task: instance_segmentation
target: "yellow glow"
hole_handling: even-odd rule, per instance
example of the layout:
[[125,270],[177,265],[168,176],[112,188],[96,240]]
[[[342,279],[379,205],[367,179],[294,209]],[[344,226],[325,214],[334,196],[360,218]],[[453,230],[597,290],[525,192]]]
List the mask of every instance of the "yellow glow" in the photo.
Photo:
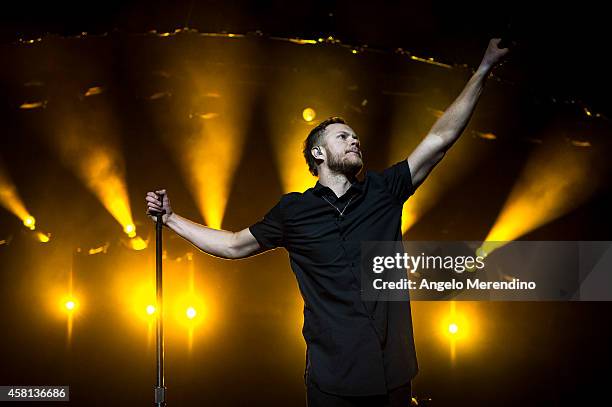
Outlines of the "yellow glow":
[[277,162],[279,166],[279,172],[284,192],[292,192],[294,191],[301,192],[315,185],[316,180],[309,171],[306,163],[302,154],[302,144],[308,133],[308,129],[301,127],[296,129],[288,136],[275,140],[275,144],[277,155]]
[[302,115],[303,119],[307,122],[310,122],[314,120],[316,116],[316,114],[315,110],[309,107],[308,107],[303,110]]
[[12,213],[25,223],[25,220],[32,216],[30,216],[17,191],[17,190],[7,174],[0,167],[0,205]]
[[176,294],[172,302],[167,305],[171,308],[174,315],[174,321],[185,328],[200,326],[205,322],[206,322],[205,326],[210,327],[211,325],[211,317],[210,302],[203,299],[195,290],[193,291],[185,292],[182,294]]
[[32,216],[27,216],[23,221],[24,226],[25,226],[30,229],[33,230],[35,229],[35,218]]
[[46,243],[50,241],[50,234],[45,234],[41,232],[38,232],[37,235],[38,240],[42,243]]
[[[240,161],[245,138],[245,133],[251,111],[250,105],[253,95],[235,85],[239,82],[238,73],[229,68],[221,74],[209,74],[207,69],[201,69],[195,65],[187,68],[191,75],[191,82],[189,92],[204,111],[192,114],[193,124],[191,132],[180,137],[169,135],[166,141],[173,151],[175,159],[188,183],[199,211],[207,226],[216,229],[221,228],[235,172]],[[239,59],[250,57],[247,55],[235,57]],[[225,48],[218,52],[228,52]]]
[[141,236],[137,236],[129,240],[130,246],[133,250],[138,251],[146,249],[148,246],[148,241],[145,240],[140,237]]
[[115,291],[117,295],[117,300],[124,305],[125,309],[129,310],[129,317],[134,318],[147,323],[151,321],[150,316],[157,314],[154,272],[152,276],[150,272],[146,276],[142,274],[122,275],[116,286]]
[[411,59],[416,61],[425,63],[449,69],[450,69],[454,68],[450,65],[442,63],[436,61],[432,58],[423,58],[412,55],[410,57]]
[[126,226],[125,224],[123,229],[126,234],[130,237],[132,238],[136,236],[136,230],[135,225],[131,224],[127,224]]
[[87,154],[87,162],[82,155],[79,164],[80,174],[88,187],[100,200],[104,206],[115,219],[122,225],[133,225],[131,210],[129,204],[128,196],[123,173],[117,169],[117,165],[118,157],[114,157],[109,150],[101,149]]
[[[475,166],[479,165],[479,158],[485,154],[487,146],[474,144],[467,136],[459,139],[452,148],[418,188],[414,195],[410,197],[404,205],[402,213],[402,233],[406,233],[413,226],[433,207],[440,202],[446,192],[461,182],[465,182],[465,178]],[[389,156],[388,165],[394,164],[402,160],[406,160],[428,134],[432,126],[445,112],[431,108],[425,108],[431,114],[424,114],[414,103],[398,100],[394,107],[392,115],[393,119],[391,132],[392,136],[389,146]],[[447,101],[443,99],[441,95],[435,95],[421,102],[428,106],[444,106]],[[435,80],[425,78],[426,82]]]
[[106,253],[110,245],[108,242],[104,245],[96,248],[91,248],[88,250],[88,254],[92,255],[102,253]]
[[481,138],[489,140],[494,140],[498,137],[495,134],[491,133],[480,133],[479,131],[478,136]]
[[580,147],[590,147],[592,146],[590,142],[588,141],[572,140],[570,141],[573,146]]
[[74,312],[78,307],[78,303],[75,298],[70,297],[63,299],[63,307],[66,312]]
[[205,120],[210,120],[219,117],[219,114],[214,112],[209,112],[207,113],[199,114],[198,116],[201,118]]
[[301,39],[289,39],[290,42],[300,45],[313,44],[317,44],[317,41],[315,40]]
[[58,121],[55,137],[48,140],[51,147],[57,150],[64,164],[71,169],[93,195],[97,197],[104,207],[117,221],[122,227],[134,224],[132,216],[125,179],[125,164],[119,147],[118,132],[113,124],[114,122],[110,109],[102,104],[95,109],[84,109],[75,111],[71,108],[58,112]]
[[596,171],[589,171],[590,164],[588,155],[576,153],[566,149],[541,149],[530,158],[504,205],[486,239],[488,246],[483,245],[485,253],[489,254],[506,242],[514,240],[555,219],[569,212],[585,201],[593,191],[598,182]]
[[23,109],[27,110],[28,109],[34,109],[44,107],[46,106],[46,101],[41,101],[39,102],[27,102],[20,105],[20,108]]
[[94,87],[92,87],[88,89],[84,95],[85,96],[87,97],[100,94],[103,92],[103,88],[98,86]]
[[479,302],[463,301],[450,301],[447,303],[441,302],[435,304],[439,309],[439,325],[437,325],[437,333],[441,346],[448,346],[450,361],[455,364],[458,355],[465,354],[472,352],[478,352],[483,328],[479,320],[477,309]]
[[[321,89],[321,80],[318,76],[304,75],[297,79],[292,72],[284,72],[274,78],[274,88],[281,91],[271,93],[266,110],[268,114],[267,120],[270,130],[270,138],[274,147],[276,165],[283,192],[301,192],[314,186],[317,180],[309,171],[302,152],[304,141],[315,124],[324,118],[324,115],[334,116],[342,114],[341,107],[336,104],[329,104],[324,97],[313,101],[305,100],[305,95],[312,95],[314,89]],[[305,66],[311,63],[307,56],[300,56],[296,55],[288,62],[294,66]],[[360,77],[365,74],[360,66],[347,67],[347,77]],[[358,135],[362,144],[367,147],[369,134],[360,132],[360,128],[354,128]],[[340,98],[349,96],[351,90],[347,87],[343,87],[336,96]],[[309,105],[301,105],[287,101],[301,101]],[[287,120],[282,117],[293,117],[293,120]],[[327,42],[324,38],[320,38],[319,42]]]
[[473,323],[470,319],[465,311],[459,313],[456,309],[457,307],[455,301],[451,301],[450,310],[441,320],[440,329],[443,333],[443,336],[448,340],[472,340],[475,335]]

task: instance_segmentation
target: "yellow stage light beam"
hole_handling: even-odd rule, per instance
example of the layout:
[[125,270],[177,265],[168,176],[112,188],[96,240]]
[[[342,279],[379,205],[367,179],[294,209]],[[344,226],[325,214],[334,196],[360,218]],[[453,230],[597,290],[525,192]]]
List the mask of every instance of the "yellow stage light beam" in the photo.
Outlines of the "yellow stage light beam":
[[243,135],[234,128],[236,123],[230,123],[230,119],[223,116],[212,120],[200,122],[200,131],[183,144],[178,146],[180,151],[176,154],[183,157],[177,159],[190,185],[192,193],[202,216],[207,226],[217,229],[221,228],[222,222],[230,192],[231,182],[240,159],[243,140]]
[[[117,221],[122,227],[126,234],[135,234],[135,229],[130,208],[125,177],[123,160],[118,150],[101,146],[89,146],[84,148],[83,153],[66,158],[71,161],[78,175],[88,188],[100,201],[107,210]],[[67,142],[72,139],[78,145],[88,144],[84,139],[67,138]]]
[[152,315],[155,314],[156,310],[155,306],[150,304],[146,307],[146,312],[148,315]]
[[[285,127],[285,133],[281,136],[282,129],[279,129],[278,140],[274,140],[275,144],[276,156],[279,167],[281,181],[284,192],[301,192],[312,187],[316,183],[316,179],[310,173],[302,153],[303,143],[311,128],[303,125],[289,125],[285,124],[280,127]],[[280,137],[286,137],[281,140]],[[288,128],[291,127],[290,132]]]
[[528,233],[568,213],[584,202],[593,193],[599,181],[597,171],[591,169],[592,159],[587,151],[575,151],[562,147],[549,147],[543,146],[531,156],[513,188],[494,224],[487,236],[483,245],[479,250],[486,255],[510,241],[515,240]]
[[[319,76],[299,75],[289,70],[280,72],[270,86],[276,91],[271,92],[268,101],[267,116],[271,142],[274,148],[275,158],[283,192],[302,192],[314,186],[317,180],[309,171],[303,153],[303,144],[310,131],[320,122],[331,116],[346,116],[345,106],[347,101],[355,98],[354,88],[348,89],[366,74],[359,65],[345,66],[342,73],[338,72],[333,82]],[[349,117],[345,117],[356,132],[363,146],[367,150],[368,140],[371,136],[368,131],[359,128]],[[306,66],[312,63],[307,57],[297,56],[286,61],[290,66]],[[327,56],[328,60],[321,62],[332,66],[344,62],[344,57]],[[367,155],[363,158],[367,161]]]
[[0,167],[0,205],[19,218],[27,228],[35,226],[35,220],[29,213],[20,197],[16,188],[7,173]]
[[242,157],[247,127],[250,120],[254,90],[239,84],[243,81],[242,74],[233,68],[242,61],[257,57],[250,54],[248,49],[239,54],[224,43],[205,42],[198,45],[198,52],[224,54],[231,60],[236,60],[237,64],[227,64],[223,69],[211,72],[210,67],[190,61],[187,66],[182,66],[184,58],[170,59],[169,64],[179,64],[178,70],[187,71],[190,79],[185,94],[191,95],[191,102],[175,112],[180,120],[189,120],[189,131],[180,135],[168,134],[165,140],[173,153],[175,160],[187,182],[205,224],[212,228],[221,229],[235,173]]
[[125,162],[119,146],[119,142],[112,112],[102,99],[97,99],[94,107],[87,102],[76,105],[62,105],[63,101],[59,101],[57,120],[51,127],[53,131],[48,139],[49,144],[57,153],[66,167],[70,169],[83,183],[92,194],[101,202],[103,206],[117,221],[127,234],[130,229],[135,233],[125,177]]
[[[443,196],[445,192],[451,189],[465,177],[478,162],[485,152],[488,140],[481,143],[474,143],[467,134],[464,134],[448,152],[441,162],[437,165],[424,183],[420,185],[416,192],[404,205],[402,213],[402,233],[405,233],[431,209]],[[428,133],[438,118],[443,115],[444,111],[428,107],[424,109],[423,105],[428,106],[449,106],[453,99],[437,97],[432,95],[417,103],[398,99],[393,111],[392,128],[392,135],[389,147],[389,165],[407,159]]]
[[194,307],[191,307],[191,306],[187,308],[186,313],[187,318],[190,319],[190,320],[195,318],[197,314],[197,312]]

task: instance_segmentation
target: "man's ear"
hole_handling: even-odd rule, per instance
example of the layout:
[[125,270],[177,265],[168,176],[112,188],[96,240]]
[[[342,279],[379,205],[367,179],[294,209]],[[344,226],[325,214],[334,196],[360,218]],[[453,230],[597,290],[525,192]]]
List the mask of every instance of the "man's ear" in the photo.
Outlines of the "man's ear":
[[319,160],[323,159],[323,155],[320,147],[316,146],[318,147],[314,147],[311,149],[311,153],[315,159]]

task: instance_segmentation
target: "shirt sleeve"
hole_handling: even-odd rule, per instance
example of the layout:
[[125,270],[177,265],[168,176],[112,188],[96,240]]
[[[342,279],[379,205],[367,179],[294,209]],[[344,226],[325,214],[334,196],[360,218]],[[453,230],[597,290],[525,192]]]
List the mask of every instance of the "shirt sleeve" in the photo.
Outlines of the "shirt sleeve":
[[414,188],[412,182],[412,178],[409,166],[407,160],[403,160],[382,171],[382,176],[386,183],[387,187],[393,196],[397,198],[402,204],[414,193]]
[[284,247],[283,228],[283,219],[280,200],[263,218],[263,219],[249,227],[250,232],[255,238],[264,250],[269,250],[278,247]]

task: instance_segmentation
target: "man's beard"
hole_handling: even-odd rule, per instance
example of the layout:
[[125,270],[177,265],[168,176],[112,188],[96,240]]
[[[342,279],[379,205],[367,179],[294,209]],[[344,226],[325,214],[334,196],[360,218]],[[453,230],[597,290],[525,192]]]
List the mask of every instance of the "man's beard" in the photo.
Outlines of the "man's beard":
[[362,169],[363,165],[361,158],[351,160],[345,155],[339,157],[328,153],[328,158],[327,167],[333,172],[340,173],[350,177],[357,175]]

